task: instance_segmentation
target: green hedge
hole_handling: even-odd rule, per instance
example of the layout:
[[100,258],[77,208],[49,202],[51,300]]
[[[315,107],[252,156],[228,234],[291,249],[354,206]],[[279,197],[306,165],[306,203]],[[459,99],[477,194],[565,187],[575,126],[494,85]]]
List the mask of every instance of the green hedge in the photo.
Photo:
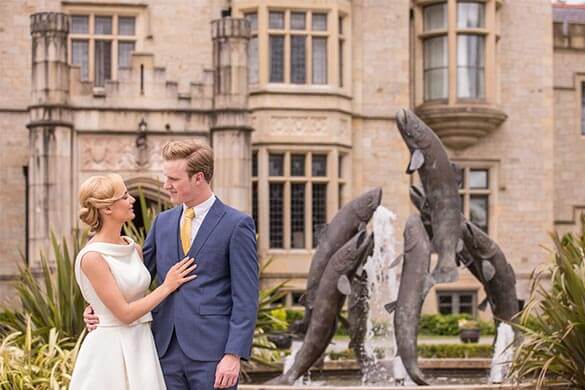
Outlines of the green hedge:
[[[491,345],[477,344],[422,344],[417,346],[418,358],[491,358],[493,354],[493,349]],[[330,352],[328,355],[331,360],[342,360],[355,359],[354,351],[350,349],[336,352]],[[376,348],[374,351],[378,358],[384,358],[382,349]]]
[[[455,336],[459,335],[458,321],[461,319],[472,319],[468,314],[452,315],[430,314],[422,314],[419,324],[419,335],[451,336]],[[495,328],[492,322],[479,321],[481,335],[495,335]]]

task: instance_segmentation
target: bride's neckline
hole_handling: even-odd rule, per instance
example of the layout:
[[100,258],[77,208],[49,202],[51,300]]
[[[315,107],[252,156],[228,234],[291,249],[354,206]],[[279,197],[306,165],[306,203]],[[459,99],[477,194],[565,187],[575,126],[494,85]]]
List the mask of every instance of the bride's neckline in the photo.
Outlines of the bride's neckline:
[[131,254],[135,249],[135,242],[130,237],[126,236],[122,236],[122,239],[128,244],[114,243],[102,242],[98,241],[92,242],[88,242],[85,247],[86,249],[91,248],[99,252],[107,255],[116,256],[127,256]]

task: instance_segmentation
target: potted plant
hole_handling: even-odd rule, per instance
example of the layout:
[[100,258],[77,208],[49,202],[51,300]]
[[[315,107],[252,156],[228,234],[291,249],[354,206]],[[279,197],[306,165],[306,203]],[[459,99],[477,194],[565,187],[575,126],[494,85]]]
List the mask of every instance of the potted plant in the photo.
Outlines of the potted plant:
[[475,320],[463,319],[458,321],[459,333],[460,340],[464,343],[478,343],[480,335],[480,331],[479,322]]

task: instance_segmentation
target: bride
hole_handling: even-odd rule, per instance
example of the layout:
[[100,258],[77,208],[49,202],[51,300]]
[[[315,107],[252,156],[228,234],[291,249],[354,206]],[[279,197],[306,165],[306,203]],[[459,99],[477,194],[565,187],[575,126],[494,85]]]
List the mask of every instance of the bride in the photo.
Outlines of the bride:
[[147,290],[150,284],[150,275],[143,263],[141,249],[131,238],[120,235],[123,224],[134,218],[133,205],[135,200],[127,191],[123,179],[117,174],[90,177],[81,185],[79,197],[81,207],[80,219],[90,226],[95,235],[79,253],[75,261],[75,276],[84,297],[99,318],[99,327],[87,335],[80,349],[70,383],[70,390],[101,389],[128,389],[153,390],[166,389],[150,326],[151,316],[150,311],[183,284],[197,277],[192,272],[196,266],[193,259],[187,257],[173,266],[167,274],[163,284],[147,295]]

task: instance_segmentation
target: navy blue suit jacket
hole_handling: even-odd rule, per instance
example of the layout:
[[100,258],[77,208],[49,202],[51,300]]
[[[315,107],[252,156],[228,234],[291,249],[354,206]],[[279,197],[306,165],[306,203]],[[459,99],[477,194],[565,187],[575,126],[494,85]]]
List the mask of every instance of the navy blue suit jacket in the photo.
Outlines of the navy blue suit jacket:
[[[153,310],[152,330],[159,356],[163,357],[168,347],[174,330],[181,349],[193,360],[206,361],[218,361],[227,353],[235,354],[245,359],[250,357],[257,314],[259,288],[255,225],[251,217],[216,200],[203,220],[188,254],[196,260],[197,267],[194,272],[198,277],[184,284]],[[163,282],[170,267],[185,257],[180,241],[180,220],[183,208],[178,206],[158,215],[149,232],[143,248],[145,264],[153,277],[157,274],[159,285]]]

